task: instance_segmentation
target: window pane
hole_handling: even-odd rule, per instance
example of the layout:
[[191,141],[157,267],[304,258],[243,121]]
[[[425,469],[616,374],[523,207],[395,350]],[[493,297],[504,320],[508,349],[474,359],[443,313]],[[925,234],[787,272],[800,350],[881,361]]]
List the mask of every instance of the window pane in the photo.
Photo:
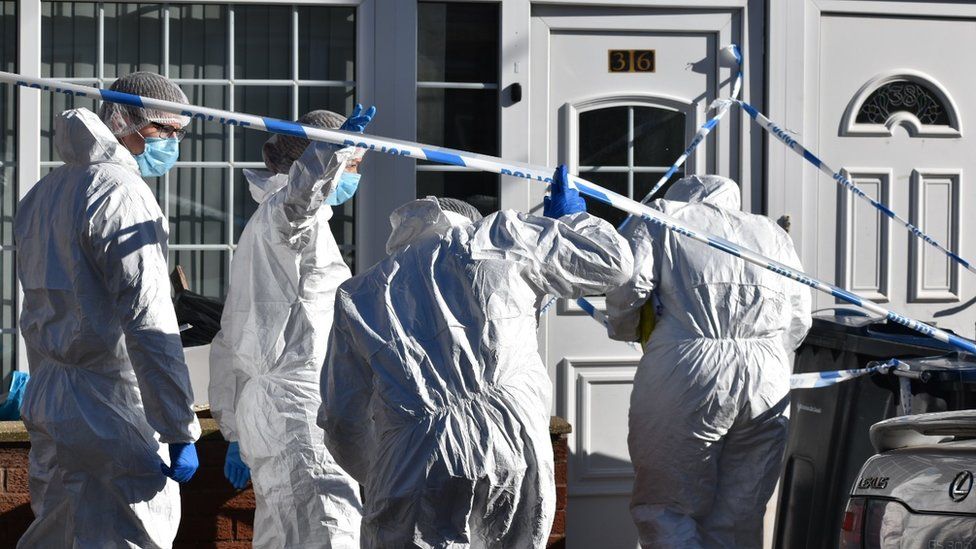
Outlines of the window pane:
[[485,215],[498,211],[499,181],[499,175],[483,172],[451,172],[417,171],[417,197],[422,198],[428,196],[456,198],[468,202],[476,207]]
[[[640,201],[658,182],[665,172],[650,172],[646,173],[635,173],[634,194],[634,199]],[[684,176],[684,170],[680,169],[674,174],[668,180],[657,192],[651,200],[662,198],[673,183]]]
[[497,155],[499,150],[497,91],[491,90],[428,89],[422,88],[417,90],[418,103],[417,128],[419,141],[423,143],[454,148],[491,155]]
[[[224,161],[228,159],[228,141],[229,131],[225,125],[214,122],[196,119],[191,121],[188,127],[186,136],[180,143],[180,161]],[[184,85],[180,86],[186,94],[190,103],[196,105],[204,105],[211,108],[224,109],[228,107],[225,99],[228,94],[226,86]]]
[[246,6],[235,6],[235,79],[282,79],[291,78],[291,38],[292,34],[291,21],[292,7]]
[[14,251],[2,251],[0,254],[0,328],[6,329],[10,329],[15,327],[16,276],[14,258]]
[[58,93],[47,93],[41,95],[41,161],[61,161],[60,157],[55,149],[53,135],[53,127],[54,117],[66,110],[83,107],[97,113],[97,101],[90,98],[78,98]]
[[418,5],[418,81],[436,81],[498,83],[499,3],[465,3],[423,2]]
[[[603,187],[627,197],[628,193],[628,173],[608,173],[586,172],[580,174],[581,177]],[[626,215],[623,211],[611,206],[605,204],[589,197],[584,197],[587,204],[587,211],[592,214],[602,218],[617,226],[625,219]]]
[[[237,86],[235,90],[235,110],[242,112],[263,116],[288,120],[292,120],[291,97],[291,87],[285,86]],[[235,161],[263,162],[262,151],[263,144],[269,137],[268,133],[249,129],[235,129],[234,154]]]
[[41,2],[42,18],[42,76],[47,77],[96,77],[97,43],[97,6],[93,3],[57,2]]
[[10,246],[14,245],[13,224],[18,199],[16,175],[14,167],[0,166],[0,246]]
[[4,377],[12,372],[16,368],[17,342],[15,334],[0,335],[0,365],[2,365]]
[[627,166],[628,132],[628,111],[629,107],[621,106],[583,112],[579,114],[579,166]]
[[299,116],[313,110],[323,109],[332,111],[344,116],[352,111],[355,101],[355,87],[301,87],[299,91]]
[[163,42],[162,34],[163,8],[157,4],[124,4],[104,3],[104,74],[106,78],[111,79],[139,71],[161,73],[163,60],[162,48]]
[[170,270],[175,269],[176,265],[182,266],[191,291],[210,297],[221,299],[225,298],[228,279],[227,257],[229,253],[225,251],[171,250],[169,264]]
[[648,107],[634,107],[635,141],[635,166],[670,166],[683,152],[685,145],[685,114],[664,109]]
[[355,8],[300,7],[298,11],[299,25],[299,78],[309,80],[355,80]]
[[[16,135],[17,93],[11,86],[4,85],[0,87],[0,245],[6,246],[13,245],[13,220],[18,200],[16,173],[14,162],[16,161]],[[15,2],[0,2],[0,71],[17,72],[17,26]],[[13,328],[12,319],[10,324],[0,324],[0,328]]]
[[223,168],[176,168],[170,172],[169,199],[170,244],[219,244],[226,243],[228,216],[228,193],[227,170]]
[[197,78],[220,79],[227,78],[227,28],[228,24],[227,7],[219,5],[170,5],[170,46],[169,73],[171,78]]

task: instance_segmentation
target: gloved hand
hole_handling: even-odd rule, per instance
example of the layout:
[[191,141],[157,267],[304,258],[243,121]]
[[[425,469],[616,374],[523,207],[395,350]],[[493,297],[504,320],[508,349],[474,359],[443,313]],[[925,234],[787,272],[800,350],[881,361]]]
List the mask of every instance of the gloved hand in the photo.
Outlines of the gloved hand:
[[240,455],[239,442],[230,442],[225,460],[224,471],[225,476],[235,489],[241,490],[246,486],[250,478],[250,472],[249,468],[243,461]]
[[173,443],[168,445],[171,465],[160,464],[163,474],[181,483],[185,483],[190,480],[195,473],[199,466],[199,463],[194,443]]
[[353,111],[339,129],[345,131],[360,133],[364,131],[375,115],[376,111],[376,107],[372,106],[364,112],[362,104],[356,104]]
[[556,219],[566,215],[582,212],[586,212],[586,204],[576,188],[572,188],[568,186],[569,175],[566,165],[560,165],[554,173],[552,183],[550,187],[550,196],[544,197],[544,216]]

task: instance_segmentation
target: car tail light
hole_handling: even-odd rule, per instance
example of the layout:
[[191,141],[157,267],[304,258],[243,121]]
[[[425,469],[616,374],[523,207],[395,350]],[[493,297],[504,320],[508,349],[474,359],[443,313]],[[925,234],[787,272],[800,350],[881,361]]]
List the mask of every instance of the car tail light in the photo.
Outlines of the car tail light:
[[864,512],[863,545],[864,549],[880,549],[890,544],[883,542],[895,532],[900,538],[904,535],[907,540],[908,533],[903,530],[909,514],[908,509],[898,502],[872,499],[868,501]]
[[862,549],[865,502],[865,498],[853,497],[849,499],[844,515],[840,533],[839,546],[840,549]]

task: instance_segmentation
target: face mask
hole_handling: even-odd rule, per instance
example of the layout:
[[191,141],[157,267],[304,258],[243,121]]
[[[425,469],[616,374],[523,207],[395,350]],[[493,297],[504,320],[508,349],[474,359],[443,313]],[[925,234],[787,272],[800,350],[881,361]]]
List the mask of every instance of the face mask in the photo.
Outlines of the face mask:
[[343,172],[335,190],[326,198],[326,203],[331,206],[338,206],[349,200],[354,195],[357,190],[361,175],[357,173]]
[[163,175],[173,167],[179,155],[179,147],[177,138],[145,138],[145,149],[143,153],[134,156],[139,168],[140,172],[143,177],[157,177]]

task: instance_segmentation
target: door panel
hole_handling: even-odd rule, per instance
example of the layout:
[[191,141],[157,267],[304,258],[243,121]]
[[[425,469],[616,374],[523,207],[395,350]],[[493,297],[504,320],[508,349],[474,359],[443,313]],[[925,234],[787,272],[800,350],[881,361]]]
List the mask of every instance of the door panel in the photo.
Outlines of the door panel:
[[[862,15],[823,14],[820,20],[819,126],[821,157],[833,167],[847,169],[869,196],[882,198],[891,209],[964,258],[976,256],[976,240],[967,237],[960,213],[967,196],[967,177],[976,169],[976,158],[971,153],[976,142],[965,131],[976,123],[970,99],[976,92],[976,82],[969,71],[959,70],[957,58],[944,52],[971,51],[976,45],[972,20]],[[837,186],[827,175],[819,175],[815,192],[816,259],[807,269],[830,281],[835,274],[837,283],[872,299],[889,302],[892,309],[972,337],[976,313],[971,300],[976,276],[950,261],[942,253],[915,238],[898,222],[889,223],[873,208]],[[832,307],[840,303],[820,293],[815,297],[817,308]]]
[[[726,44],[741,41],[741,13],[738,9],[701,11],[534,6],[531,31],[531,90],[530,161],[544,165],[568,164],[570,171],[639,200],[679,155],[705,117],[705,109],[714,98],[730,94],[732,71],[717,66],[718,50]],[[556,382],[553,412],[566,418],[574,428],[570,436],[569,495],[566,536],[570,547],[637,547],[636,532],[627,509],[634,476],[627,445],[628,408],[633,379],[641,353],[627,344],[610,341],[603,327],[584,314],[574,302],[561,301],[544,315],[540,324],[540,346],[551,375]],[[742,161],[749,145],[740,141],[741,120],[736,112],[731,114],[689,159],[684,173],[716,173],[737,179],[747,172]],[[610,73],[608,50],[655,50],[655,72]],[[590,211],[617,223],[623,218],[613,210],[589,203]],[[545,190],[540,186],[531,191],[533,204],[540,204]],[[597,297],[591,300],[600,308],[604,299]]]

